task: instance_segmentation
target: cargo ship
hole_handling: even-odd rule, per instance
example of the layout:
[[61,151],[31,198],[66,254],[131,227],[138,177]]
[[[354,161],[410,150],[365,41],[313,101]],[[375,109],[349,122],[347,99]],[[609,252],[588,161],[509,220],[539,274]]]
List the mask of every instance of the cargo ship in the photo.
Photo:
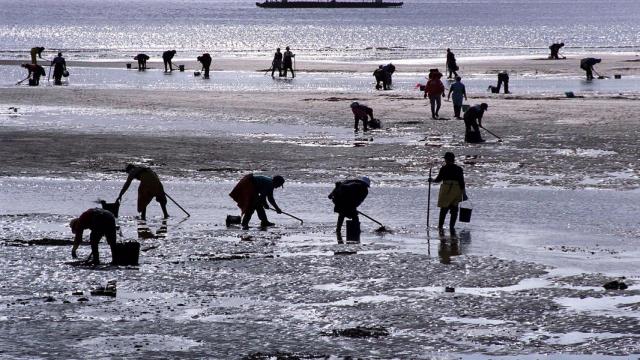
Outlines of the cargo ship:
[[279,1],[275,0],[267,0],[261,3],[256,2],[256,6],[263,8],[277,8],[275,9],[284,8],[384,8],[401,7],[404,2],[396,2],[379,0],[369,1],[339,1],[335,0],[323,1],[293,1],[283,0]]

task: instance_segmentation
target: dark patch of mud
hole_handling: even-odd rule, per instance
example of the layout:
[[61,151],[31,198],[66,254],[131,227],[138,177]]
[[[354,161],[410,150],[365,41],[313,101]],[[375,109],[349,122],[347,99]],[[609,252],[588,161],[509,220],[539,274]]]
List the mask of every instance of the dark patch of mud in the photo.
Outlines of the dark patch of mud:
[[377,338],[386,336],[390,336],[388,330],[381,326],[358,326],[353,328],[339,329],[335,329],[329,332],[321,332],[322,336],[344,337],[353,338]]
[[346,359],[344,358],[327,355],[323,355],[310,353],[301,353],[279,352],[272,352],[268,353],[256,352],[257,353],[252,353],[243,357],[242,360],[302,360],[325,359]]
[[[73,244],[73,240],[63,239],[43,238],[38,240],[32,240],[10,239],[4,239],[0,240],[2,242],[7,246],[70,246]],[[86,242],[81,243],[85,245],[89,243],[85,241]]]

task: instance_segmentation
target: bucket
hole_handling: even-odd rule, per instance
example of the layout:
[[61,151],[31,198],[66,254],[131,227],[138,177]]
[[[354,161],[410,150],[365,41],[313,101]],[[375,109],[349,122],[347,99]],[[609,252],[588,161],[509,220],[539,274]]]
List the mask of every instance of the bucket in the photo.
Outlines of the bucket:
[[459,209],[459,220],[460,222],[469,223],[471,219],[472,211],[470,204],[467,204],[470,206],[466,207],[465,206],[467,205],[461,205]]
[[614,77],[616,79],[621,79],[621,74],[615,74]]
[[183,65],[179,65],[179,70],[180,72],[184,72],[185,70],[185,66]]
[[113,256],[113,263],[116,265],[121,265],[126,266],[139,264],[140,244],[134,241],[132,242],[118,243],[114,244],[112,258]]
[[227,227],[230,227],[232,225],[237,225],[241,224],[241,216],[239,216],[227,215],[225,223]]
[[117,219],[118,216],[120,203],[121,202],[117,201],[114,203],[107,203],[107,202],[103,200],[101,201],[100,201],[102,208],[103,209],[108,211],[112,213]]
[[347,230],[346,235],[347,241],[358,242],[360,241],[360,233],[361,233],[359,221],[351,220],[347,220],[346,222],[346,226]]
[[194,77],[197,77],[201,75],[202,74],[198,71],[194,71]]
[[28,84],[30,86],[38,86],[37,82],[33,79],[29,79]]
[[461,108],[463,112],[465,112],[469,110],[470,109],[470,105],[464,104]]
[[132,64],[130,63],[126,63],[126,67],[127,69],[131,69],[132,68]]

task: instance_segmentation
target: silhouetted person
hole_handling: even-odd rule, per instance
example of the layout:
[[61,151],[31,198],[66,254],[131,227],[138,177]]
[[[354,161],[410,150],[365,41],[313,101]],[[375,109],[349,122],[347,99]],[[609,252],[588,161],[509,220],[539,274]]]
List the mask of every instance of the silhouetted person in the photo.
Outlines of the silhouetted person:
[[463,104],[463,100],[467,100],[466,90],[465,85],[461,81],[461,77],[456,75],[455,81],[450,87],[447,97],[448,99],[452,98],[452,100],[454,111],[454,115],[456,119],[461,119],[460,115],[462,106]]
[[278,71],[278,75],[282,77],[282,71],[283,55],[280,50],[280,48],[277,48],[272,61],[272,71],[271,75],[273,79],[274,75],[275,72],[277,68]]
[[564,43],[555,43],[549,46],[550,52],[549,59],[559,59],[559,51],[563,46],[564,48]]
[[369,122],[368,118],[370,117],[371,121],[374,121],[373,109],[363,104],[359,104],[358,102],[352,102],[350,106],[354,117],[354,131],[359,131],[359,122],[362,121],[363,125],[363,130],[366,131],[368,130],[368,122]]
[[484,142],[480,134],[480,130],[479,130],[482,125],[482,120],[484,112],[488,109],[488,105],[485,103],[481,103],[480,105],[476,105],[471,107],[464,113],[463,117],[465,124],[465,141],[471,143],[475,143]]
[[296,56],[289,50],[291,49],[287,46],[285,51],[283,55],[283,76],[287,78],[287,71],[290,70],[292,75],[292,78],[295,78],[295,75],[293,67],[293,58]]
[[42,58],[42,52],[46,49],[43,47],[34,47],[30,49],[31,60],[31,64],[37,65],[37,58],[43,59]]
[[376,83],[376,87],[375,85],[376,90],[378,90],[382,89],[387,90],[387,86],[386,75],[385,71],[383,69],[383,65],[379,65],[378,69],[376,69],[373,73],[374,78],[375,76]]
[[336,182],[335,187],[328,197],[334,204],[334,212],[338,213],[338,218],[336,228],[339,240],[341,236],[341,231],[345,217],[351,219],[356,222],[359,222],[357,207],[364,201],[368,194],[368,189],[370,186],[370,181],[368,177],[363,177],[361,178]]
[[33,86],[37,86],[39,85],[40,77],[42,76],[46,76],[46,74],[45,70],[42,66],[33,64],[22,64],[21,66],[26,69],[28,70],[28,78],[30,78],[34,81],[29,83],[29,85]]
[[439,193],[437,205],[440,209],[438,229],[442,232],[447,213],[450,212],[450,220],[449,227],[451,233],[454,233],[458,212],[458,203],[467,199],[465,188],[465,182],[462,168],[455,164],[455,155],[450,152],[446,152],[444,156],[445,161],[445,165],[441,167],[437,176],[435,179],[429,178],[428,181],[437,183],[442,182]]
[[173,57],[177,54],[176,50],[171,50],[163,52],[162,56],[164,64],[165,72],[171,72],[173,71],[172,66],[172,61]]
[[62,84],[61,80],[66,70],[66,62],[64,57],[63,57],[61,52],[59,52],[57,56],[58,57],[55,57],[51,63],[51,66],[53,66],[53,71],[54,85],[62,85]]
[[497,84],[497,92],[495,93],[499,93],[502,86],[504,83],[504,92],[505,94],[509,94],[509,76],[507,72],[506,71],[502,71],[497,74],[498,81]]
[[204,77],[205,79],[209,79],[209,75],[211,63],[212,63],[212,59],[209,53],[204,53],[204,54],[196,58],[202,65],[202,69],[204,72]]
[[139,180],[140,184],[138,188],[137,210],[141,215],[141,219],[146,220],[146,208],[153,198],[160,204],[164,218],[168,218],[169,216],[166,208],[167,200],[162,183],[160,181],[156,173],[148,167],[129,164],[127,165],[125,170],[128,174],[128,177],[120,192],[116,201],[119,202],[130,186],[133,180]]
[[385,90],[389,90],[392,84],[392,76],[397,68],[391,63],[388,64],[383,66],[383,68],[387,85]]
[[594,65],[601,62],[601,59],[597,58],[583,58],[580,63],[580,67],[586,72],[586,79],[589,80],[593,80]]
[[441,105],[441,98],[445,96],[445,89],[444,85],[441,80],[442,74],[436,69],[431,69],[436,71],[430,71],[429,79],[425,87],[424,98],[429,98],[431,109],[432,119],[439,119],[439,112]]
[[99,249],[98,245],[103,235],[111,248],[113,262],[114,246],[116,243],[116,220],[113,214],[109,211],[97,208],[93,208],[86,211],[77,218],[71,220],[70,225],[72,232],[75,236],[72,249],[72,257],[77,259],[77,249],[82,241],[83,231],[87,229],[91,231],[90,235],[91,253],[92,264],[97,265],[100,263],[99,256]]
[[452,79],[455,75],[456,78],[458,76],[457,72],[459,68],[456,61],[455,54],[448,48],[447,47],[446,62],[446,66],[448,74],[448,79]]
[[141,71],[145,71],[147,68],[147,64],[146,66],[147,61],[151,58],[149,56],[143,53],[139,53],[141,54],[137,54],[133,59],[137,61],[138,65],[138,70]]
[[234,188],[229,195],[235,201],[242,212],[243,216],[241,223],[243,230],[249,230],[249,222],[254,212],[257,212],[258,216],[261,221],[261,227],[264,228],[276,225],[268,221],[265,209],[269,209],[267,201],[272,205],[274,209],[278,214],[282,213],[273,196],[274,188],[282,187],[285,181],[283,177],[278,175],[272,178],[267,176],[249,174],[243,177]]

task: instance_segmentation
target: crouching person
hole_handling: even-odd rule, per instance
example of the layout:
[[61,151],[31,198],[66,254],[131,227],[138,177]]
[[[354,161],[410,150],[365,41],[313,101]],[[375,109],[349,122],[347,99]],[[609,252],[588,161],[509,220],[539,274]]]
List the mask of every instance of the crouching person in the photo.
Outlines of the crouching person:
[[99,249],[98,245],[100,240],[104,236],[111,249],[113,259],[114,247],[116,243],[116,220],[113,214],[109,211],[97,208],[93,208],[86,211],[77,218],[71,220],[70,225],[72,232],[75,236],[72,249],[72,257],[77,259],[77,249],[82,241],[83,231],[87,229],[91,231],[90,235],[91,253],[91,260],[94,266],[100,264],[99,255]]
[[338,213],[338,218],[336,228],[336,233],[340,239],[341,236],[341,231],[345,217],[357,222],[359,222],[357,207],[361,205],[368,195],[368,189],[370,186],[370,181],[368,177],[363,177],[359,179],[343,180],[345,181],[336,182],[335,187],[328,197],[334,204],[334,212]]
[[265,209],[270,209],[267,200],[278,214],[282,213],[273,196],[274,189],[282,187],[285,181],[283,177],[278,175],[272,178],[267,176],[248,174],[241,179],[229,195],[238,205],[242,212],[242,230],[249,230],[249,222],[254,212],[257,212],[258,216],[261,221],[261,228],[265,228],[276,225],[268,220]]

